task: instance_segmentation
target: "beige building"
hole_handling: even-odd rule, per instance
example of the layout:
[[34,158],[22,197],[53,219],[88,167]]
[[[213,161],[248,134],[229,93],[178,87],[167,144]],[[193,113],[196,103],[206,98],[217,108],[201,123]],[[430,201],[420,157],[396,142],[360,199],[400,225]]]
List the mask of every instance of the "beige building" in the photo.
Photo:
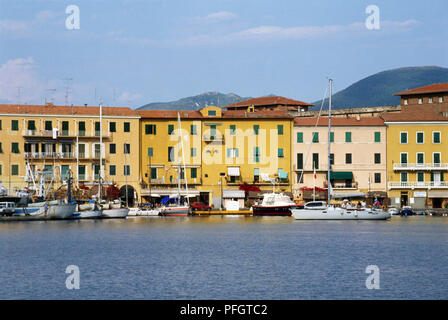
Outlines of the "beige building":
[[[330,179],[335,199],[366,196],[386,198],[387,183],[386,168],[386,128],[383,121],[380,117],[338,117],[331,119],[332,128],[330,137],[331,145],[331,170]],[[298,117],[294,119],[292,162],[294,173],[293,188],[294,198],[302,200],[312,200],[315,194],[317,199],[326,199],[325,190],[327,186],[328,154],[328,117],[321,117],[317,123],[317,117]],[[315,186],[317,190],[316,194],[312,191]]]
[[[50,190],[56,190],[66,182],[69,172],[72,173],[74,187],[91,187],[98,182],[102,163],[102,174],[105,184],[115,183],[120,188],[126,184],[139,193],[139,117],[130,108],[108,107],[102,107],[102,127],[100,123],[100,107],[58,106],[48,105],[0,105],[0,132],[1,136],[0,151],[0,178],[3,188],[7,188],[10,194],[27,187],[34,187],[39,181],[41,172],[44,176],[46,188]],[[102,130],[102,149],[100,145],[100,134]]]

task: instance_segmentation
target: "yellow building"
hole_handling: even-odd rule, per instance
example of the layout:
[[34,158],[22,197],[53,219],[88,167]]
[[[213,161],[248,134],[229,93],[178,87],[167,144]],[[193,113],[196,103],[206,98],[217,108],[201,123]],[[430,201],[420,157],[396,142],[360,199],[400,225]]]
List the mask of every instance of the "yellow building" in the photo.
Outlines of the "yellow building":
[[[272,191],[273,185],[270,180],[275,179],[277,191],[290,192],[290,181],[291,165],[290,161],[292,118],[284,111],[279,110],[269,111],[249,107],[243,110],[224,110],[218,107],[210,106],[197,111],[137,111],[141,118],[141,170],[143,187],[142,196],[149,199],[149,195],[156,197],[177,194],[178,173],[179,163],[181,168],[181,193],[186,194],[185,178],[187,179],[188,193],[193,197],[192,201],[202,201],[220,208],[222,199],[229,197],[239,198],[238,192],[232,194],[232,190],[238,190],[242,183],[257,186],[263,191]],[[177,115],[180,115],[182,140],[179,140]]]
[[[331,119],[332,126],[330,139],[331,145],[331,168],[330,179],[335,199],[371,197],[372,198],[387,198],[386,167],[386,128],[382,118],[367,116],[359,116],[353,117],[335,117]],[[328,168],[328,117],[313,117],[298,117],[294,118],[293,143],[293,169],[295,173],[293,181],[293,191],[295,199],[308,201],[313,200],[326,200],[326,195]],[[314,186],[318,191],[314,193]]]
[[448,95],[448,83],[425,86],[396,94],[402,96],[402,112],[393,114],[383,114],[387,130],[387,148],[388,160],[387,164],[388,176],[388,192],[391,199],[391,205],[398,207],[409,206],[420,209],[427,208],[439,208],[448,206],[448,106],[446,102]]
[[[103,107],[102,128],[100,124],[100,107],[58,106],[48,105],[0,105],[0,132],[1,136],[0,151],[0,179],[4,188],[8,189],[10,194],[26,187],[33,187],[39,183],[39,172],[43,172],[47,187],[51,184],[53,190],[57,190],[61,185],[66,183],[67,176],[71,171],[75,187],[84,186],[90,187],[96,184],[99,178],[101,161],[103,170],[102,175],[105,184],[115,183],[120,187],[128,184],[130,193],[134,190],[139,194],[139,116],[129,108]],[[102,130],[102,149],[100,145],[100,130]]]

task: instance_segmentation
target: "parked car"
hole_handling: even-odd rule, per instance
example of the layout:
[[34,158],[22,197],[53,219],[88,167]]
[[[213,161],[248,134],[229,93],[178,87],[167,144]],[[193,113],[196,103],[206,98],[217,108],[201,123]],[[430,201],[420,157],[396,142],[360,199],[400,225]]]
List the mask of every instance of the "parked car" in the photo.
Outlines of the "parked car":
[[202,211],[208,211],[212,209],[212,207],[205,204],[206,203],[200,202],[192,202],[194,203],[190,204],[191,209],[195,211],[195,210]]

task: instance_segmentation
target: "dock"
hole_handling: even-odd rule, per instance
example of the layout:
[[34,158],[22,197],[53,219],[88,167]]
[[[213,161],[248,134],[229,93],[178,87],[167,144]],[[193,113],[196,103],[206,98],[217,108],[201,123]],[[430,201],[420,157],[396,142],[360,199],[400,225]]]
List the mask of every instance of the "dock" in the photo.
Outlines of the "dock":
[[215,210],[205,211],[201,211],[197,210],[199,211],[194,211],[193,210],[192,215],[204,216],[217,215],[237,215],[248,216],[252,216],[252,211],[248,210]]

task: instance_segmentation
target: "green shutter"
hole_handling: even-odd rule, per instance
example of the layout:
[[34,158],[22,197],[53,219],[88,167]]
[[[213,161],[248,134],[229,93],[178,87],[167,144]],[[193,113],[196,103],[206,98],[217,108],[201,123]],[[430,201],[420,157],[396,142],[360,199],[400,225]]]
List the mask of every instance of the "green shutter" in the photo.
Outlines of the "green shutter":
[[230,125],[230,133],[231,135],[235,135],[236,133],[236,125]]
[[278,128],[278,135],[283,135],[283,125],[279,125],[277,126]]
[[440,138],[440,132],[433,132],[433,142],[436,143],[440,143],[441,139]]
[[197,178],[197,168],[192,168],[190,169],[191,173],[191,177],[192,179]]
[[150,126],[151,125],[147,124],[145,126],[145,133],[146,135],[150,134]]
[[54,128],[52,126],[52,121],[45,121],[45,130],[50,131]]
[[20,130],[19,129],[19,124],[18,120],[11,120],[11,130],[16,131]]
[[152,147],[148,147],[148,157],[153,157],[153,148]]
[[297,132],[297,143],[303,143],[303,132]]
[[314,143],[318,143],[319,141],[319,133],[317,132],[313,132],[312,141]]
[[401,132],[400,135],[400,141],[402,144],[406,144],[407,142],[407,132]]
[[345,142],[352,142],[351,136],[351,132],[345,132]]
[[157,179],[157,168],[151,168],[151,179]]
[[116,174],[116,166],[114,165],[110,165],[109,167],[109,171],[111,176],[115,176]]
[[424,143],[424,133],[422,132],[417,132],[417,143]]
[[190,128],[191,135],[196,135],[197,133],[197,129],[196,125],[191,125]]
[[173,124],[169,124],[168,127],[168,135],[169,135],[173,134],[174,130],[174,126]]
[[254,133],[256,135],[260,134],[259,133],[259,125],[253,125]]
[[130,123],[128,122],[124,122],[124,132],[130,132]]
[[278,151],[278,156],[279,158],[283,158],[284,157],[283,148],[279,148]]
[[374,135],[374,142],[378,143],[381,142],[381,132],[375,132]]
[[334,141],[334,132],[330,132],[330,142],[333,143]]

